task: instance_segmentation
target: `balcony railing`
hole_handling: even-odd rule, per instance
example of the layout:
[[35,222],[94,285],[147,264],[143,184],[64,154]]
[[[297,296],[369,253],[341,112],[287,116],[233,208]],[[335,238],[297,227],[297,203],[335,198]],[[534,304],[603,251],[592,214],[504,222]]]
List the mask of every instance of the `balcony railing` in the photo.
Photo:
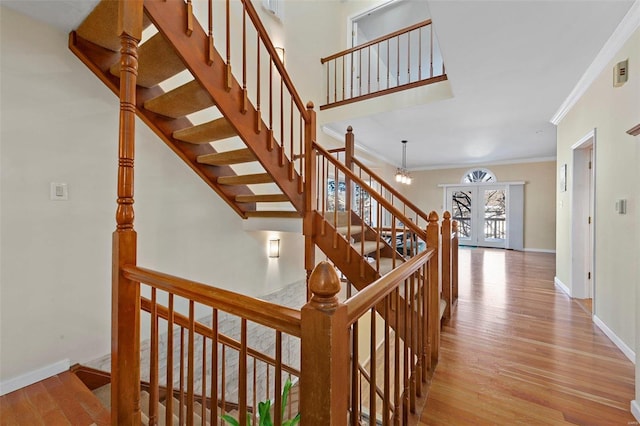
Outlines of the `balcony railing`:
[[443,59],[434,35],[431,20],[427,20],[321,59],[321,63],[325,65],[326,85],[326,104],[319,108],[324,109],[428,84],[447,79]]
[[[492,217],[488,218],[484,218],[484,239],[506,239],[506,218],[502,217]],[[453,217],[453,220],[458,221],[460,238],[470,238],[471,234],[471,218],[467,217]]]

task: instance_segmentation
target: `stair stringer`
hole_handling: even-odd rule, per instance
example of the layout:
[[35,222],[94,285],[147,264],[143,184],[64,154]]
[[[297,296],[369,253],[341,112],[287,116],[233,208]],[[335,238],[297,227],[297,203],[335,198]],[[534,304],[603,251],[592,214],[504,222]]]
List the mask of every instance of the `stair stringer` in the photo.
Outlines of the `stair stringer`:
[[[362,257],[332,225],[320,214],[316,211],[313,212],[314,242],[344,275],[347,279],[357,290],[361,290],[381,277],[378,273],[368,262],[364,261]],[[387,320],[405,342],[405,324],[402,320],[397,328],[396,321],[395,310],[392,310]],[[384,319],[385,315],[385,306],[381,303],[376,306],[376,310]],[[404,303],[398,303],[399,318],[404,318]],[[418,316],[415,312],[413,323],[417,323]],[[351,251],[350,256],[350,262],[347,261],[347,251]],[[410,346],[414,340],[413,338],[408,341]],[[405,299],[401,294],[400,298]]]
[[[210,66],[205,59],[208,55],[208,36],[198,22],[194,20],[192,35],[187,35],[184,30],[184,23],[187,19],[187,10],[182,2],[168,2],[156,0],[146,0],[144,6],[150,19],[174,48],[192,74],[213,99],[217,107],[234,128],[240,137],[280,188],[300,214],[304,214],[303,177],[294,171],[293,179],[289,179],[290,170],[292,166],[291,159],[285,157],[277,143],[273,151],[267,148],[272,143],[267,124],[261,118],[253,104],[247,100],[247,110],[243,114],[244,97],[242,87],[232,75],[230,83],[231,89],[227,90],[226,64],[216,49],[213,56],[213,62]],[[258,122],[261,122],[261,132],[256,131]]]
[[[221,176],[232,176],[236,174],[230,166],[214,166],[197,163],[198,155],[210,154],[218,152],[209,144],[203,144],[195,145],[177,140],[172,137],[173,132],[192,125],[187,118],[170,119],[159,115],[145,109],[144,102],[154,98],[165,92],[158,86],[148,89],[137,85],[136,98],[136,114],[149,128],[197,174],[235,211],[242,217],[246,217],[245,212],[249,210],[255,210],[255,203],[243,204],[243,210],[234,201],[236,195],[250,195],[254,193],[245,186],[225,186],[217,184],[217,178]],[[97,45],[82,38],[75,31],[70,34],[68,48],[119,98],[120,88],[120,80],[111,74],[109,70],[112,64],[119,60],[121,54]]]

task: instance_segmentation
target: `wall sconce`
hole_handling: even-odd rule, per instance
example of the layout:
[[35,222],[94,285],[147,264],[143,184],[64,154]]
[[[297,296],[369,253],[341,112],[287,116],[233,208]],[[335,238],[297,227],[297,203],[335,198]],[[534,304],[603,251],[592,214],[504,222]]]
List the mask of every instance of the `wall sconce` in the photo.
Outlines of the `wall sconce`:
[[278,239],[272,239],[270,240],[269,241],[268,250],[268,254],[269,258],[279,258],[280,254],[279,246],[280,244],[280,240]]
[[285,61],[285,49],[282,47],[275,47],[276,52],[283,65],[284,65]]

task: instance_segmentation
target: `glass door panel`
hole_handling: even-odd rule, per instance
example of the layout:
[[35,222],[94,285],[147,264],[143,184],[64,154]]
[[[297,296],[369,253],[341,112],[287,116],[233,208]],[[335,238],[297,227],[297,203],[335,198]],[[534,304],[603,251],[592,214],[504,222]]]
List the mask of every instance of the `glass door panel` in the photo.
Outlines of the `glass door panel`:
[[483,231],[479,239],[478,245],[489,246],[504,247],[506,239],[506,192],[504,188],[479,188],[482,194],[484,208],[483,217]]
[[452,219],[458,221],[459,240],[471,240],[472,236],[472,209],[473,191],[452,189],[448,191],[451,193],[448,198],[451,204]]

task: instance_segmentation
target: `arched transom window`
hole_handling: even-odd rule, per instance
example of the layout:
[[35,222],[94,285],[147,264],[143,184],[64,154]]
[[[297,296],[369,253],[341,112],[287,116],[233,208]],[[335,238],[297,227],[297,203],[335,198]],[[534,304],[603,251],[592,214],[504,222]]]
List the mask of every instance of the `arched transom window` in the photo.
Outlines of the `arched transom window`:
[[461,181],[463,183],[475,183],[496,182],[497,180],[494,174],[490,170],[483,168],[477,169],[472,169],[467,172],[463,177]]

